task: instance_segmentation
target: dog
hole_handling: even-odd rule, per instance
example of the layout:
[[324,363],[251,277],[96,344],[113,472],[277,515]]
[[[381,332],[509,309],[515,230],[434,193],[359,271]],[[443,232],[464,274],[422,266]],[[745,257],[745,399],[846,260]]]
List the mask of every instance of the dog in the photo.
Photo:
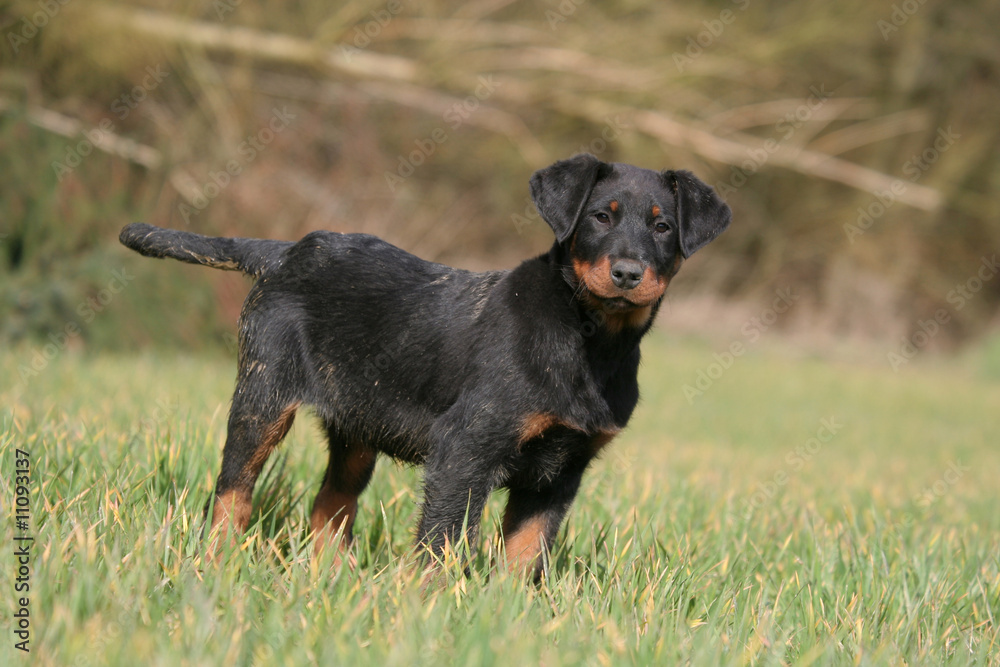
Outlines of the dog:
[[425,261],[371,235],[313,231],[297,242],[211,237],[136,223],[122,229],[120,242],[144,255],[245,272],[254,279],[239,318],[238,375],[209,523],[210,554],[248,528],[253,488],[265,462],[286,435],[300,406],[312,406],[328,436],[329,461],[309,519],[318,546],[335,542],[339,554],[349,547],[359,501],[380,453],[402,462],[424,465],[424,499],[415,541],[438,556],[464,539],[474,546],[484,506],[493,489],[509,489],[502,527],[507,565],[537,579],[543,575],[547,554],[590,463],[627,424],[638,401],[639,343],[651,326],[670,282],[684,260],[728,228],[732,212],[710,187],[687,171],[656,171],[580,154],[535,172],[529,181],[533,202],[556,236],[551,250],[510,270],[475,273]]

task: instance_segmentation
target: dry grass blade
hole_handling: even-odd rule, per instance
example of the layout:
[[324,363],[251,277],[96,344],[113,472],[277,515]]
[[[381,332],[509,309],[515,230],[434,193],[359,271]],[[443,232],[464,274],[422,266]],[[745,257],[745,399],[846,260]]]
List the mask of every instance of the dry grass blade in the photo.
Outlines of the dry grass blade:
[[175,44],[196,46],[209,50],[232,52],[258,59],[273,60],[307,66],[325,66],[347,75],[370,78],[409,81],[417,77],[418,67],[406,58],[375,53],[357,49],[348,54],[336,49],[328,49],[311,41],[289,36],[240,27],[230,27],[183,19],[164,13],[145,10],[133,10],[115,7],[101,6],[94,9],[102,21]]
[[811,143],[811,149],[830,155],[838,155],[854,149],[901,135],[926,130],[929,122],[929,115],[926,111],[918,109],[910,109],[855,124],[827,134]]
[[[157,169],[163,164],[163,158],[159,150],[120,136],[111,131],[102,129],[93,133],[87,139],[94,147],[106,153],[118,156],[148,169]],[[82,136],[86,126],[80,121],[52,110],[39,107],[28,107],[27,112],[27,119],[32,124],[53,133],[72,139],[76,139]],[[5,99],[0,97],[0,113],[15,106]]]

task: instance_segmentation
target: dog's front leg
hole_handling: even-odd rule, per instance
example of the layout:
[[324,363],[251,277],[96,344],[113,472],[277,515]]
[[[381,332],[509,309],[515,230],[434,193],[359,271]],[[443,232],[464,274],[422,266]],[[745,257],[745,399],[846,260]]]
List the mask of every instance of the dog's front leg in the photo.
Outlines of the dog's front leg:
[[475,458],[458,455],[448,460],[436,460],[428,463],[425,472],[425,496],[417,536],[417,546],[427,548],[437,557],[442,557],[447,549],[461,549],[463,540],[467,542],[470,553],[475,551],[482,514],[487,500],[494,487],[494,474],[492,466]]
[[548,551],[577,492],[585,467],[584,463],[567,469],[549,484],[541,487],[527,486],[511,486],[502,523],[502,532],[507,563],[512,572],[523,571],[536,580],[541,578],[546,563]]
[[479,407],[444,419],[436,425],[433,434],[434,444],[425,465],[425,495],[417,535],[417,547],[429,549],[436,558],[442,556],[446,549],[458,549],[465,539],[470,553],[475,551],[482,514],[489,495],[502,481],[503,462],[515,445],[512,426],[508,424],[489,424],[490,408]]

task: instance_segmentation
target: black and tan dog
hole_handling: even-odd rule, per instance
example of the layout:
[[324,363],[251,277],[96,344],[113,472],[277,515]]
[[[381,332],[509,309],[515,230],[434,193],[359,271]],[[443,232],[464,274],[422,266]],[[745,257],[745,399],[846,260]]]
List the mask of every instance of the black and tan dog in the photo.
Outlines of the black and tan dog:
[[254,485],[267,459],[286,434],[300,405],[313,405],[329,438],[329,463],[312,511],[311,525],[319,545],[342,535],[341,548],[350,538],[359,496],[370,480],[378,453],[425,466],[425,497],[416,541],[438,553],[467,534],[472,545],[490,491],[504,486],[510,492],[502,524],[506,555],[512,565],[541,574],[543,550],[553,541],[589,463],[627,423],[638,400],[639,341],[651,326],[668,284],[684,260],[728,227],[731,211],[708,186],[686,171],[652,171],[620,163],[608,164],[584,153],[536,172],[530,182],[532,199],[557,238],[552,250],[509,271],[473,273],[425,261],[370,235],[313,232],[296,242],[210,237],[134,223],[122,229],[121,243],[143,254],[240,271],[256,278],[240,316],[238,376],[209,527],[219,537],[248,526]]

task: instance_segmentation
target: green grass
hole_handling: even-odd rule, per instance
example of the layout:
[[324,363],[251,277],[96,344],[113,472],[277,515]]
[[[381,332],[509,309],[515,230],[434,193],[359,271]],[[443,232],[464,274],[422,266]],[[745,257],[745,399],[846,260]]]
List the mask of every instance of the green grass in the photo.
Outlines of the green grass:
[[[420,493],[419,471],[382,462],[360,504],[356,571],[310,557],[307,514],[326,456],[313,420],[303,415],[258,486],[254,523],[240,551],[221,567],[205,566],[199,554],[201,511],[216,476],[234,370],[232,360],[167,354],[89,358],[65,350],[37,376],[20,383],[18,368],[32,349],[0,353],[0,371],[8,381],[0,393],[0,503],[10,514],[15,447],[30,451],[32,515],[31,656],[13,650],[13,523],[8,520],[0,569],[4,664],[98,665],[327,664],[415,665],[716,664],[996,664],[1000,658],[1000,492],[1000,384],[976,365],[917,360],[897,375],[882,367],[830,362],[763,348],[744,355],[692,405],[681,392],[721,347],[655,334],[644,349],[643,401],[630,427],[589,472],[552,556],[550,577],[537,588],[499,571],[494,543],[485,539],[468,578],[453,572],[424,590],[412,565],[411,543]],[[500,493],[487,509],[483,533],[494,533],[503,507]],[[839,426],[831,439],[814,441],[825,419]]]

